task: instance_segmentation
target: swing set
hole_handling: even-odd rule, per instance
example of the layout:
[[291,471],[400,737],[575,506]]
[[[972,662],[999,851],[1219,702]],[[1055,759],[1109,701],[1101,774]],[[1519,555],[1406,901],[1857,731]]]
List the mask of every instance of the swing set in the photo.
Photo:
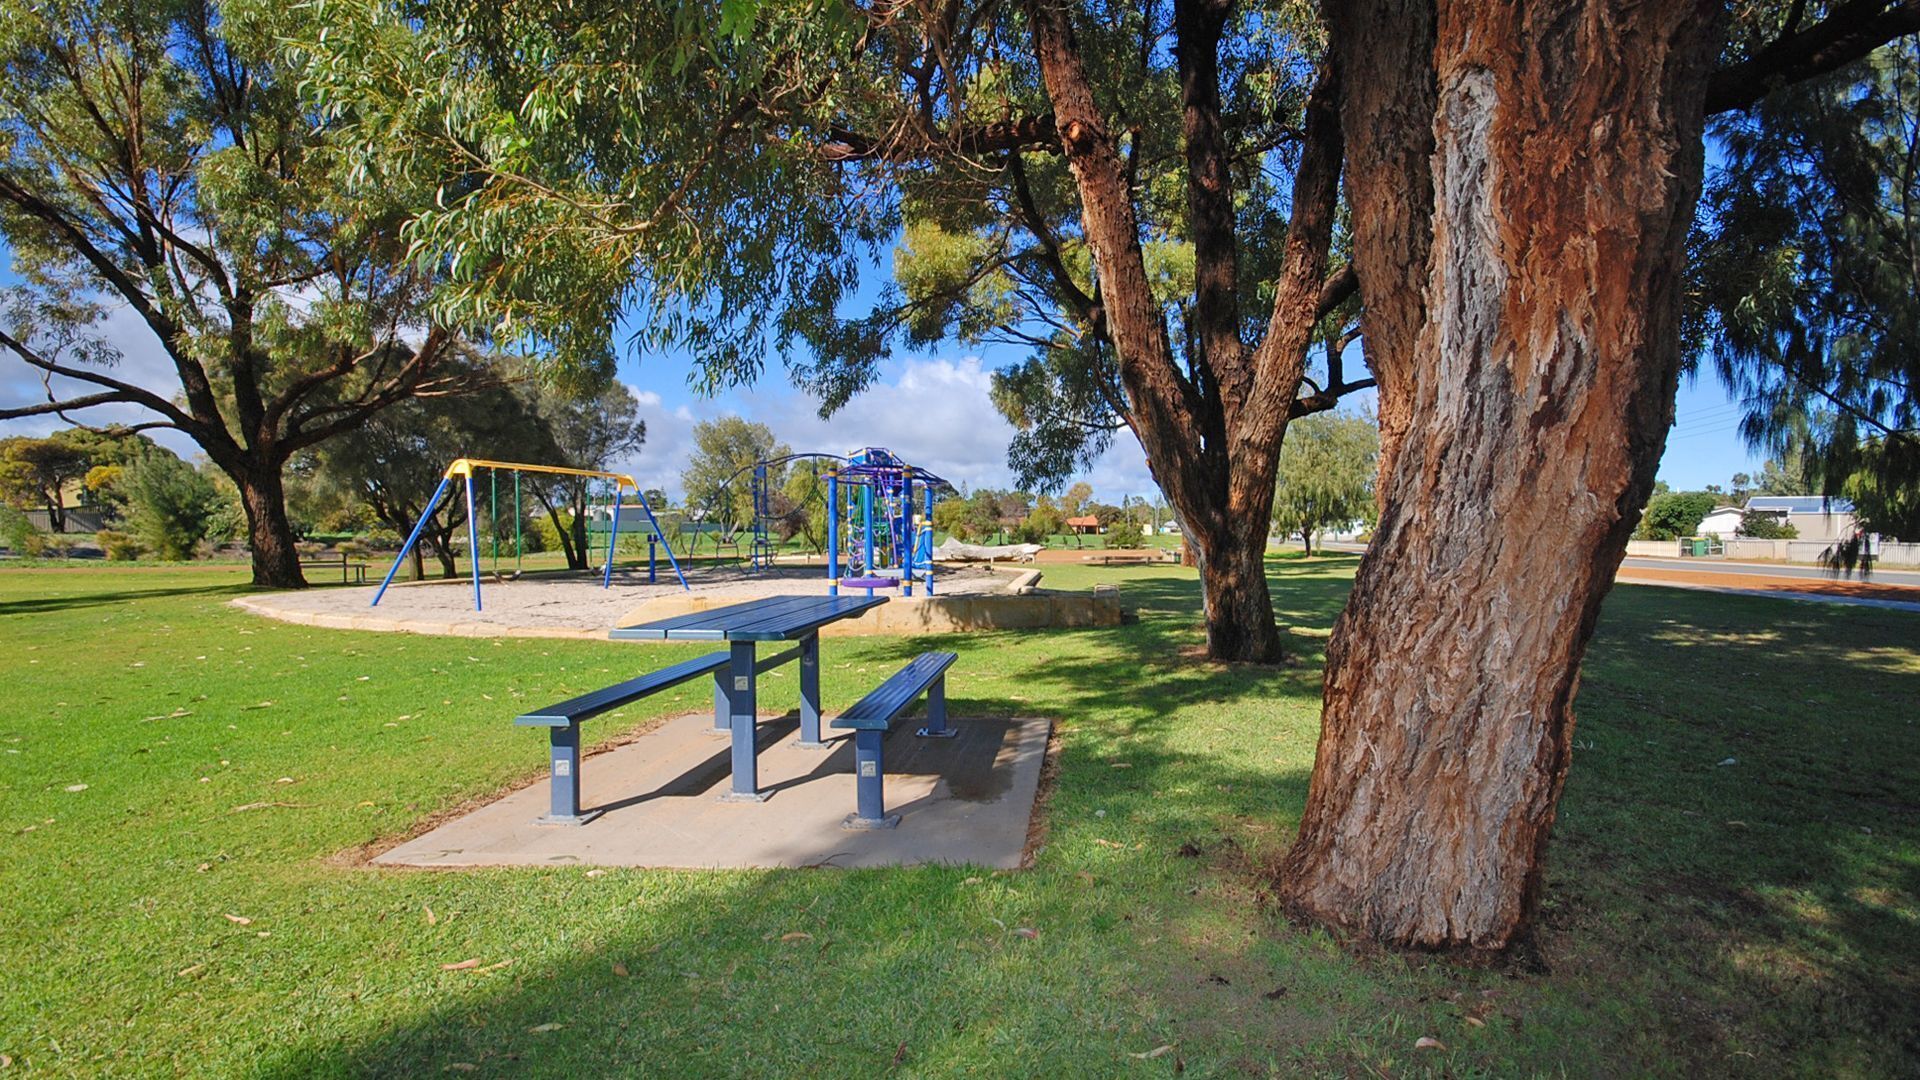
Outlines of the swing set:
[[[656,551],[662,547],[684,590],[690,588],[674,552],[638,484],[632,477],[617,473],[533,464],[462,458],[451,463],[371,601],[376,607],[457,477],[464,482],[469,552],[475,611],[482,611],[481,562],[474,474],[477,469],[489,470],[490,511],[493,575],[500,577],[500,496],[499,473],[504,469],[512,474],[513,555],[516,575],[520,572],[524,548],[521,473],[530,473],[584,477],[589,481],[587,513],[590,533],[597,544],[600,517],[607,518],[605,556],[600,568],[603,588],[610,587],[619,529],[623,491],[630,488],[648,520],[648,581],[656,581]],[[597,497],[593,490],[592,480],[602,480]]]

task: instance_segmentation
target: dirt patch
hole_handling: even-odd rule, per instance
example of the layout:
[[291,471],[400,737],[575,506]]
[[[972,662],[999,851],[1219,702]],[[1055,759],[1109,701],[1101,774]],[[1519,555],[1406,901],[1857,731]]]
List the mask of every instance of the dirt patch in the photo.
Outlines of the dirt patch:
[[1670,584],[1767,592],[1827,595],[1863,599],[1920,602],[1920,587],[1847,580],[1822,580],[1805,578],[1660,568],[1624,567],[1618,573],[1618,580],[1629,583]]

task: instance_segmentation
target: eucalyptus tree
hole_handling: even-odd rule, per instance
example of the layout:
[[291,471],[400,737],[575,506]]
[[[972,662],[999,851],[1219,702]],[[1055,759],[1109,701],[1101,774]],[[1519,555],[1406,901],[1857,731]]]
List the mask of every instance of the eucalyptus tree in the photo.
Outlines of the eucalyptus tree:
[[1376,474],[1379,443],[1378,428],[1369,417],[1345,413],[1332,413],[1306,417],[1295,424],[1279,456],[1273,518],[1274,529],[1282,536],[1299,535],[1308,554],[1312,553],[1315,536],[1326,529],[1371,520],[1376,512],[1372,486]]
[[[360,427],[382,409],[413,396],[461,389],[444,368],[448,332],[420,313],[432,281],[399,240],[409,201],[430,202],[432,186],[346,192],[354,163],[300,99],[278,55],[285,5],[197,0],[4,0],[0,8],[0,225],[19,282],[0,302],[0,356],[33,370],[47,385],[44,402],[0,407],[0,419],[47,414],[84,417],[107,405],[144,409],[147,418],[117,430],[177,429],[193,440],[238,489],[247,515],[255,585],[290,587],[303,585],[284,499],[283,468],[291,456]],[[157,356],[174,386],[160,386],[117,369],[123,348]],[[106,336],[114,311],[129,316],[136,338]]]
[[[956,339],[1017,341],[1033,353],[996,380],[996,401],[1022,430],[1011,455],[1023,477],[1050,487],[1122,429],[1131,430],[1202,556],[1208,652],[1219,659],[1272,660],[1280,653],[1263,564],[1275,461],[1288,421],[1371,383],[1342,373],[1338,347],[1323,378],[1309,382],[1308,353],[1324,318],[1352,294],[1353,276],[1328,268],[1336,216],[1340,128],[1310,6],[1295,1],[1059,4],[984,0],[870,6],[814,0],[721,5],[580,3],[539,0],[411,6],[379,0],[324,0],[303,48],[320,101],[360,119],[372,160],[399,175],[465,173],[414,234],[422,248],[450,254],[457,291],[444,313],[570,358],[603,361],[611,321],[630,306],[646,314],[642,345],[688,347],[709,387],[752,379],[772,354],[831,412],[868,384],[890,347]],[[860,266],[899,236],[894,284],[874,306],[848,314]]]

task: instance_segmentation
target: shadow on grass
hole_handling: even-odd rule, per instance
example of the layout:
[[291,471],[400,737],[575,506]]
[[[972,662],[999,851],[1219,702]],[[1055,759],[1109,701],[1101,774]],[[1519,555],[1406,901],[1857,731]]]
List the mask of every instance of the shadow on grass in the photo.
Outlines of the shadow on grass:
[[[486,984],[350,1039],[313,1039],[260,1064],[267,1077],[331,1071],[416,1076],[465,1062],[537,1075],[647,1071],[671,1074],[1012,1070],[1100,1073],[1184,1023],[1183,1059],[1201,1071],[1268,1070],[1286,1052],[1246,1060],[1207,1042],[1293,1038],[1298,1061],[1355,1063],[1355,1018],[1263,989],[1296,976],[1269,964],[1246,933],[1178,945],[1189,972],[1139,977],[1168,915],[1225,870],[1185,856],[1195,838],[1219,851],[1226,822],[1298,818],[1309,780],[1304,767],[1262,772],[1190,738],[1212,712],[1318,699],[1319,643],[1294,639],[1297,663],[1269,669],[1192,660],[1199,639],[1196,583],[1168,575],[1123,584],[1142,621],[1115,629],[866,641],[861,658],[889,662],[950,643],[979,671],[951,701],[955,716],[1050,714],[1065,725],[1046,851],[1008,899],[1000,880],[966,868],[677,874],[682,894],[648,903],[637,874],[631,924],[577,927],[556,907],[548,956],[522,958],[517,981]],[[1920,747],[1911,704],[1920,698],[1913,616],[1657,589],[1622,589],[1610,600],[1586,668],[1577,754],[1557,829],[1542,931],[1552,973],[1524,978],[1516,994],[1534,994],[1533,1038],[1479,1045],[1493,1071],[1578,1068],[1586,1046],[1624,1072],[1910,1072],[1920,1059],[1911,1002],[1920,990],[1920,937],[1911,932],[1920,890]],[[1282,619],[1321,628],[1337,615],[1347,583],[1311,578],[1320,568],[1277,559],[1269,565]],[[1403,966],[1335,957],[1327,961],[1375,1012],[1420,1010]],[[1032,941],[1008,932],[1014,917],[1044,926]],[[1301,955],[1301,934],[1280,929],[1275,947]]]
[[69,594],[33,597],[19,600],[0,601],[0,616],[41,614],[86,608],[124,604],[129,602],[168,597],[202,595],[211,597],[219,595],[240,596],[250,591],[246,585],[218,584],[204,586],[128,589],[111,592],[92,591]]

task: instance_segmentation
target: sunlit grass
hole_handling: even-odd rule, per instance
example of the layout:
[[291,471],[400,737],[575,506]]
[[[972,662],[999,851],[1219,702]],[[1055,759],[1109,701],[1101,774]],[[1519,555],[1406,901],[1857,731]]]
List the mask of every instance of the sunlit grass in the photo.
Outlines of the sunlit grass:
[[[1354,562],[1337,557],[1270,563],[1294,659],[1279,669],[1223,668],[1196,661],[1198,596],[1190,570],[1047,566],[1048,585],[1118,581],[1140,621],[1114,630],[831,641],[823,675],[828,707],[852,701],[884,668],[935,642],[962,655],[949,680],[955,715],[1024,713],[1056,720],[1060,765],[1034,869],[1005,875],[970,868],[699,873],[569,869],[429,873],[370,870],[356,856],[437,814],[539,775],[545,749],[514,713],[695,652],[695,647],[349,633],[268,622],[227,607],[245,571],[95,569],[0,572],[0,643],[9,702],[0,719],[0,1052],[36,1072],[203,1075],[438,1074],[450,1068],[533,1074],[984,1075],[1723,1073],[1899,1074],[1920,1067],[1913,1002],[1920,970],[1920,617],[1630,586],[1610,599],[1582,686],[1580,744],[1558,826],[1537,965],[1497,971],[1346,951],[1321,932],[1291,927],[1264,904],[1265,875],[1296,829],[1317,733],[1319,663]],[[602,724],[591,736],[610,740],[657,715],[702,706],[697,687]],[[770,708],[793,706],[791,680],[769,680]]]

